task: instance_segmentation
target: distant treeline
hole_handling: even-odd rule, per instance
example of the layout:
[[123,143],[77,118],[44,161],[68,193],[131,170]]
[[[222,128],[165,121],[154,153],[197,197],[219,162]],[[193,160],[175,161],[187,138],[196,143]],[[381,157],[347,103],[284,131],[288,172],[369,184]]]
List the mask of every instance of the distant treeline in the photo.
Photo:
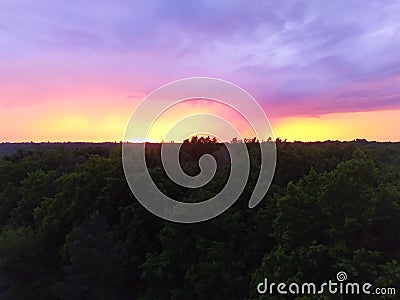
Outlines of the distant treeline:
[[[143,208],[130,191],[123,174],[120,143],[0,144],[0,177],[0,299],[259,299],[257,284],[267,278],[269,282],[322,282],[335,279],[339,270],[347,273],[349,282],[370,282],[377,287],[395,287],[400,291],[400,144],[370,142],[359,140],[352,142],[290,143],[280,140],[276,141],[278,161],[274,180],[264,200],[254,209],[248,209],[248,202],[257,180],[260,166],[260,151],[258,142],[249,140],[246,146],[250,155],[251,169],[247,186],[235,204],[220,216],[199,224],[179,224],[163,221]],[[229,174],[230,163],[218,163],[217,173],[212,181],[203,187],[195,190],[179,187],[167,177],[160,161],[160,144],[147,144],[146,157],[150,173],[160,190],[175,199],[186,202],[196,202],[211,198],[223,188]],[[224,153],[225,145],[214,142],[188,143],[182,145],[180,158],[183,170],[192,175],[199,173],[198,158],[205,153]],[[323,299],[307,295],[297,299]],[[276,293],[271,299],[282,299]]]
[[0,143],[0,157],[7,154],[12,154],[18,150],[31,151],[46,151],[58,148],[63,148],[63,149],[72,151],[76,149],[83,148],[99,148],[104,149],[108,151],[118,143],[114,142],[95,143],[85,142],[64,142],[54,143],[50,142],[42,143],[26,142],[24,143]]

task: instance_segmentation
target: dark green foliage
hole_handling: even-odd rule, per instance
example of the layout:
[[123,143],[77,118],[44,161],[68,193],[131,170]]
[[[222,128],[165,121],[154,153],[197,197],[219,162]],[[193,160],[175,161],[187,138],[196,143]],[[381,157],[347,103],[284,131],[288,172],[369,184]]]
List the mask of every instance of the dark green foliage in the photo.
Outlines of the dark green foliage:
[[44,255],[46,246],[42,239],[30,229],[25,227],[21,227],[16,229],[11,227],[4,227],[0,236],[0,272],[1,284],[0,288],[2,292],[3,299],[52,299],[51,291],[48,288],[54,279],[51,267],[48,263],[48,258]]
[[64,248],[64,255],[69,263],[63,267],[64,273],[64,280],[54,285],[53,291],[63,299],[106,299],[119,298],[120,292],[119,292],[117,279],[121,271],[121,260],[118,253],[108,232],[107,224],[102,216],[95,212],[90,215],[87,221],[78,227],[73,229],[67,236]]
[[[266,277],[275,282],[321,282],[335,278],[337,271],[345,271],[353,282],[370,281],[376,286],[400,288],[400,143],[369,143],[365,141],[312,143],[289,143],[277,140],[278,160],[275,178],[266,198],[254,209],[248,209],[247,205],[258,176],[260,157],[257,141],[248,140],[251,168],[248,184],[238,201],[226,212],[214,219],[197,224],[185,225],[166,222],[149,213],[135,200],[126,183],[122,168],[120,144],[91,145],[87,144],[36,145],[28,144],[22,149],[6,155],[0,161],[0,299],[258,299],[256,285]],[[197,137],[183,144],[180,156],[183,170],[192,175],[199,173],[198,160],[203,153],[210,153],[217,157],[218,170],[213,180],[202,188],[194,191],[176,186],[165,174],[160,161],[160,145],[150,144],[145,153],[151,175],[159,188],[170,196],[180,201],[193,202],[205,200],[218,193],[225,184],[230,167],[225,147],[211,139]],[[7,145],[7,154],[12,145]]]

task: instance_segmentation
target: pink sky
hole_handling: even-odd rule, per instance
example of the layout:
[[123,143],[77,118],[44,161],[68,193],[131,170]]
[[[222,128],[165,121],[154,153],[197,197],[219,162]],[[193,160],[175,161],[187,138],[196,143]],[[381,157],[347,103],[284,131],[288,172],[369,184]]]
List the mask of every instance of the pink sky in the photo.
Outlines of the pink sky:
[[[337,1],[333,3],[316,1],[298,1],[292,2],[270,1],[251,6],[230,1],[163,2],[159,1],[124,1],[118,4],[105,0],[84,2],[39,0],[31,4],[21,1],[4,0],[0,5],[0,141],[118,141],[123,138],[125,127],[134,108],[145,95],[162,85],[175,80],[196,76],[210,76],[230,81],[244,88],[257,99],[270,119],[276,137],[291,140],[351,140],[357,138],[382,141],[400,141],[399,120],[400,115],[400,25],[398,21],[400,3],[393,1],[378,3],[374,1]],[[162,127],[171,126],[186,112],[192,113],[211,109],[192,105],[175,112],[171,111],[165,116]],[[235,118],[233,114],[219,110],[217,112]]]

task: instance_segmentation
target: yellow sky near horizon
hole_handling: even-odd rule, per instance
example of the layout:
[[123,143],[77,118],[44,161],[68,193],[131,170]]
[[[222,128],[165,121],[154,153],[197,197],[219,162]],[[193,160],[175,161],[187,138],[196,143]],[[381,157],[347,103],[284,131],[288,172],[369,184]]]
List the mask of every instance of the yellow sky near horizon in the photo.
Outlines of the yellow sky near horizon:
[[[32,141],[36,142],[83,141],[95,142],[110,141],[123,141],[125,127],[131,115],[131,110],[119,108],[97,108],[95,115],[87,109],[75,110],[61,109],[57,107],[49,107],[45,114],[41,109],[35,110],[31,108],[17,107],[11,112],[0,117],[0,142],[26,142]],[[311,141],[340,140],[347,141],[362,138],[379,141],[400,141],[399,121],[400,117],[400,110],[382,110],[378,111],[336,113],[320,115],[316,117],[304,116],[295,116],[270,119],[275,138],[287,139],[289,141]],[[167,112],[160,118],[159,123],[150,133],[148,138],[160,142],[170,127],[179,119],[187,115],[206,112],[223,116],[232,121],[236,126],[240,127],[245,136],[252,137],[253,133],[245,122],[233,114],[224,114],[219,106],[208,106],[199,104],[190,106],[174,107],[174,112]],[[228,139],[232,137],[222,137]]]
[[276,137],[286,138],[290,141],[298,140],[299,141],[314,141],[337,140],[349,141],[359,138],[363,138],[372,141],[400,141],[399,121],[400,117],[400,110],[380,110],[382,111],[358,112],[335,113],[322,115],[316,118],[310,117],[291,117],[278,119],[273,121],[273,129]]

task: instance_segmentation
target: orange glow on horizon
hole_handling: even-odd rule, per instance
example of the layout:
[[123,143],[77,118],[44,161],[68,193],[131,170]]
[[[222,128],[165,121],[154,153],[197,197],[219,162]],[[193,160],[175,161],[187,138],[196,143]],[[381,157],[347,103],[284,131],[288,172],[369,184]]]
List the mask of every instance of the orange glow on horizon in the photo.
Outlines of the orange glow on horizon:
[[[51,104],[31,107],[26,106],[10,108],[4,111],[0,119],[0,142],[44,142],[83,141],[94,142],[119,141],[123,140],[126,125],[131,115],[134,104],[129,108],[119,106],[110,108],[106,101],[98,104],[95,108],[82,106],[75,110]],[[399,122],[400,110],[381,110],[381,111],[338,113],[327,114],[316,117],[303,116],[283,117],[270,120],[275,138],[287,139],[289,141],[313,141],[336,140],[348,141],[358,138],[364,138],[368,140],[385,141],[400,141]],[[161,141],[166,132],[177,120],[190,114],[203,113],[211,113],[225,118],[233,123],[246,137],[250,138],[254,136],[250,128],[244,121],[239,119],[238,114],[231,111],[227,112],[222,105],[206,105],[198,101],[196,105],[190,103],[178,105],[163,115],[150,133],[148,138],[155,141]],[[229,141],[232,137],[222,137]]]
[[366,139],[372,141],[400,141],[400,133],[398,129],[399,125],[400,110],[383,110],[381,111],[359,112],[326,114],[318,117],[291,117],[278,119],[272,121],[275,137],[285,138],[289,141],[318,141],[333,140],[350,141],[359,138]]

